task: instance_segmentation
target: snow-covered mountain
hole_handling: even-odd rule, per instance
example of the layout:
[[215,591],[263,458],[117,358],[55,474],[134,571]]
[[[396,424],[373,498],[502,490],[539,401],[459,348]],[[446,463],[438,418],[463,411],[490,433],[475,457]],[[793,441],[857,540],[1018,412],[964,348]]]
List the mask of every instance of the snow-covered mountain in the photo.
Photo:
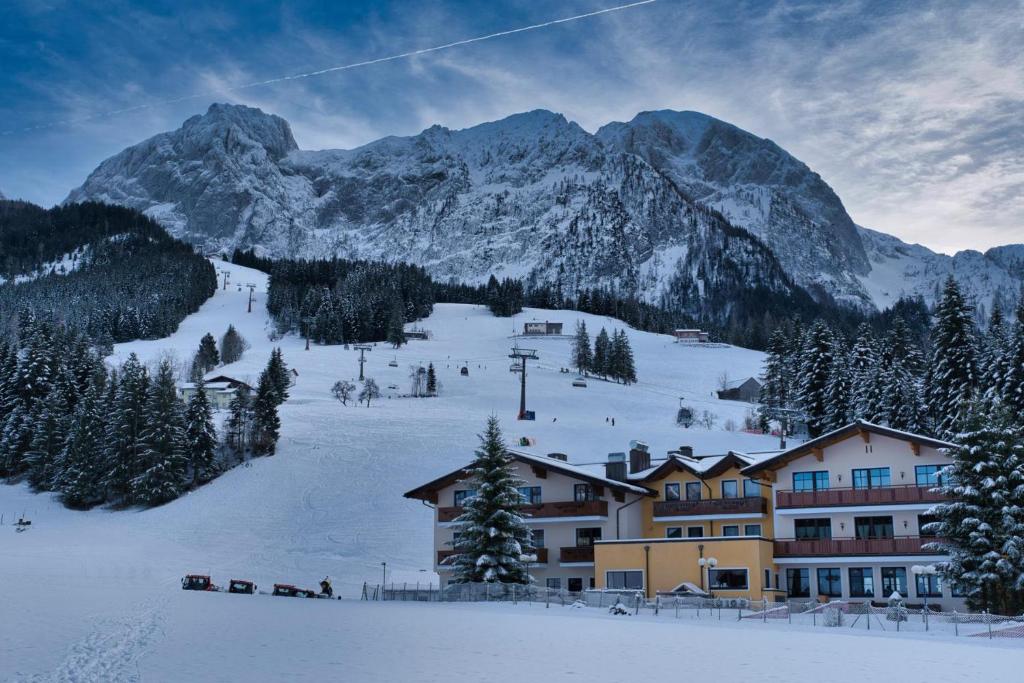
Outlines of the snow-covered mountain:
[[1022,278],[1020,251],[1012,247],[993,255],[947,257],[856,226],[831,188],[804,164],[774,144],[714,118],[694,112],[644,112],[628,123],[610,123],[593,135],[558,114],[539,109],[455,132],[436,125],[412,137],[388,137],[352,150],[300,151],[285,120],[248,107],[214,104],[205,115],[192,117],[178,130],[158,135],[105,160],[66,201],[99,200],[132,206],[157,219],[173,233],[213,251],[250,247],[271,256],[341,256],[406,260],[426,265],[436,277],[478,281],[493,274],[561,285],[568,292],[582,286],[611,286],[655,301],[665,295],[676,303],[759,285],[781,292],[792,291],[794,282],[820,299],[830,297],[864,307],[885,306],[903,294],[933,295],[935,281],[955,272],[984,300],[1016,291]]

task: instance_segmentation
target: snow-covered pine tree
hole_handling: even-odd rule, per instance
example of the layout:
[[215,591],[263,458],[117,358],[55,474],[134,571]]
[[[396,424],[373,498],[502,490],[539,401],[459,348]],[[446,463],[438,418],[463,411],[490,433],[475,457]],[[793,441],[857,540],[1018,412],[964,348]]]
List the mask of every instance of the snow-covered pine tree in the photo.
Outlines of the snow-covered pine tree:
[[571,361],[572,366],[576,368],[578,373],[585,374],[591,369],[592,354],[589,337],[586,327],[585,321],[579,319],[576,324],[575,333],[573,339]]
[[146,369],[140,362],[133,352],[121,367],[114,402],[108,414],[105,442],[106,460],[104,482],[108,500],[121,506],[132,503],[132,481],[143,472],[144,463],[141,454],[141,435],[146,422],[146,408],[149,395],[149,377]]
[[936,310],[936,322],[932,332],[932,361],[929,366],[929,382],[926,388],[926,401],[930,417],[938,434],[946,438],[952,438],[961,430],[977,390],[978,382],[976,339],[971,309],[966,303],[955,279],[950,276],[945,285],[942,298]]
[[243,385],[237,388],[228,408],[229,413],[225,424],[227,432],[226,436],[228,445],[240,458],[244,457],[245,452],[250,443],[252,400],[252,394],[247,386]]
[[183,408],[177,394],[172,365],[166,358],[160,364],[150,384],[144,416],[145,421],[141,434],[140,460],[142,465],[141,472],[132,481],[132,496],[134,501],[149,506],[160,505],[176,498],[185,490],[187,482],[186,473],[187,461],[183,447],[184,439]]
[[88,508],[103,502],[105,498],[102,482],[104,465],[103,461],[104,425],[100,385],[94,384],[88,388],[79,401],[57,464],[57,480],[64,505],[74,508]]
[[951,451],[953,464],[943,472],[941,490],[951,499],[934,507],[932,513],[936,519],[929,529],[938,539],[932,546],[949,554],[950,560],[940,565],[944,576],[963,591],[971,608],[988,610],[1001,614],[1018,614],[1024,607],[1024,547],[1020,538],[1024,530],[1024,428],[1015,425],[1005,408],[990,412],[980,402],[962,419],[966,429],[955,437],[957,447]]
[[251,441],[253,453],[260,455],[270,455],[274,454],[279,436],[280,420],[277,411],[279,403],[277,390],[271,368],[267,367],[261,374],[252,406],[252,430]]
[[392,304],[389,314],[387,332],[387,341],[396,349],[405,344],[407,340],[404,328],[405,323],[402,305],[400,299]]
[[7,418],[0,429],[0,476],[18,475],[25,470],[24,458],[31,446],[34,417],[37,413],[39,403],[44,400],[57,373],[58,361],[51,327],[48,323],[30,318],[26,323],[20,339],[22,349],[18,352],[13,381],[13,398],[6,410]]
[[427,396],[433,397],[438,395],[438,388],[435,368],[432,363],[428,363],[426,387]]
[[824,322],[816,321],[807,333],[801,359],[800,405],[806,416],[808,431],[812,438],[825,433],[828,422],[827,411],[828,406],[827,395],[830,368],[832,368],[834,339],[832,332]]
[[1010,333],[998,301],[993,306],[987,327],[980,335],[978,362],[980,390],[982,399],[989,407],[995,407],[1002,401],[1004,383],[1007,372],[1005,365],[1009,359]]
[[611,341],[606,329],[603,326],[595,339],[593,353],[591,371],[595,374],[606,378],[609,374],[609,362],[611,354]]
[[283,354],[280,347],[276,347],[272,352],[267,368],[269,375],[277,394],[277,404],[285,402],[288,397],[288,390],[291,384],[290,373],[283,359]]
[[829,369],[828,382],[826,389],[826,423],[824,427],[825,432],[844,426],[850,422],[852,417],[852,390],[848,362],[849,356],[837,341],[837,347],[832,357],[832,363]]
[[197,382],[208,372],[216,367],[220,361],[220,355],[214,338],[211,333],[206,333],[201,339],[199,347],[193,358],[189,376],[192,382]]
[[219,348],[221,361],[226,365],[237,361],[241,359],[247,346],[245,339],[241,336],[233,325],[229,325],[227,330],[221,339]]
[[217,437],[213,421],[212,409],[205,390],[205,383],[200,379],[195,388],[195,392],[189,400],[185,414],[184,451],[192,473],[192,485],[196,486],[213,478],[217,473],[216,460]]
[[481,444],[476,453],[476,458],[471,470],[475,495],[466,502],[463,512],[454,522],[458,534],[453,562],[453,581],[457,583],[493,582],[526,584],[532,581],[522,557],[533,552],[531,533],[520,512],[523,499],[517,488],[524,483],[514,473],[511,459],[505,446],[497,418],[493,416],[488,419],[485,432],[479,436]]
[[74,415],[74,408],[76,401],[74,384],[68,373],[64,372],[52,385],[49,393],[40,407],[40,411],[35,417],[31,447],[26,456],[29,484],[37,491],[52,491],[59,479],[59,468],[62,453]]
[[628,337],[624,330],[616,330],[612,338],[612,349],[611,356],[614,360],[615,369],[615,378],[626,384],[636,383],[636,375],[634,357]]
[[1003,403],[1008,409],[1012,418],[1018,426],[1024,427],[1024,293],[1023,291],[1016,310],[1016,319],[1012,334],[1005,345],[1004,360],[1001,368],[1003,375],[1001,385],[1000,396]]
[[759,417],[763,427],[767,429],[772,421],[780,421],[783,417],[783,413],[793,407],[793,398],[790,392],[791,381],[790,374],[792,366],[789,356],[789,340],[783,328],[777,328],[770,334],[762,375],[762,386],[760,394]]
[[855,339],[849,354],[848,369],[851,386],[851,417],[863,419],[867,419],[871,411],[868,405],[867,395],[872,389],[872,378],[876,375],[877,367],[879,363],[878,346],[871,327],[867,323],[863,323],[858,327]]

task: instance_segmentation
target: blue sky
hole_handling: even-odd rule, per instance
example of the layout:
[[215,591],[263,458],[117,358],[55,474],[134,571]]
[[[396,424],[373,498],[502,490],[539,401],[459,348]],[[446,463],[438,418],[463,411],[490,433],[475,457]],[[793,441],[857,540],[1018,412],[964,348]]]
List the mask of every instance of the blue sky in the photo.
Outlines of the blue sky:
[[[1024,8],[1020,2],[706,2],[671,0],[399,61],[241,91],[228,90],[233,85],[375,58],[617,5],[626,0],[492,0],[488,2],[430,1],[250,2],[8,0],[0,5],[0,132],[0,192],[47,205],[58,202],[103,159],[153,134],[173,128],[214,101],[247,103],[289,119],[300,148],[352,147],[388,134],[414,134],[436,122],[456,129],[537,107],[559,111],[591,132],[609,120],[628,120],[639,111],[664,108],[700,110],[773,140],[810,165],[835,188],[856,222],[944,252],[1024,241]],[[196,93],[205,96],[70,124],[51,124]]]

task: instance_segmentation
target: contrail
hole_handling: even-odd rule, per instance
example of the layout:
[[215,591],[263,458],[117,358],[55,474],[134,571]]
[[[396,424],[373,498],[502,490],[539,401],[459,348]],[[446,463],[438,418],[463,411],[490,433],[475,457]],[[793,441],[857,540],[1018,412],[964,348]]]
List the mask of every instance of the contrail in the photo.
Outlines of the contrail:
[[399,60],[520,33],[535,30],[655,3],[659,0],[638,0],[638,1],[585,13],[461,40],[431,47],[414,50],[388,56],[341,65],[304,73],[282,76],[224,88],[217,91],[211,91],[170,98],[124,108],[102,112],[78,118],[58,120],[43,124],[17,129],[3,131],[0,135],[9,135],[20,132],[27,132],[66,125],[70,125],[175,103],[221,95],[227,92],[234,92],[343,71]]

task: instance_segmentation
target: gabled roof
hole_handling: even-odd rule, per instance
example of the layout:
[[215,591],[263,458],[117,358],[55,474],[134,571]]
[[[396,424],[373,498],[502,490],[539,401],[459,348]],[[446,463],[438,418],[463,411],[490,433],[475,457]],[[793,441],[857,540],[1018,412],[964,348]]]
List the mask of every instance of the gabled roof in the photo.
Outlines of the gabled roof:
[[744,474],[751,474],[767,470],[777,469],[800,457],[822,449],[855,436],[873,433],[908,442],[913,446],[923,445],[939,449],[957,447],[952,443],[879,425],[862,420],[858,420],[845,426],[793,447],[774,456],[753,464],[743,470]]
[[686,471],[700,478],[709,478],[718,476],[732,467],[742,470],[758,460],[754,457],[735,451],[729,451],[725,455],[697,458],[692,458],[673,453],[660,465],[644,472],[642,478],[636,480],[642,482],[655,481],[661,479],[675,471]]
[[757,377],[749,376],[744,378],[731,381],[725,383],[725,389],[734,389],[739,388],[744,385],[751,381],[755,381],[760,387],[761,383]]
[[[648,488],[597,475],[581,467],[553,458],[526,453],[520,451],[508,450],[510,456],[515,460],[536,468],[552,471],[584,482],[607,487],[612,490],[639,495],[656,495]],[[403,497],[431,501],[435,500],[437,491],[459,481],[469,478],[472,465],[467,465],[411,490],[405,493]]]

